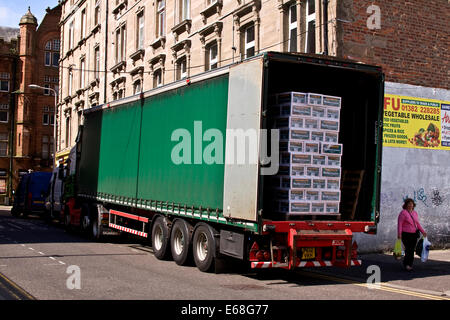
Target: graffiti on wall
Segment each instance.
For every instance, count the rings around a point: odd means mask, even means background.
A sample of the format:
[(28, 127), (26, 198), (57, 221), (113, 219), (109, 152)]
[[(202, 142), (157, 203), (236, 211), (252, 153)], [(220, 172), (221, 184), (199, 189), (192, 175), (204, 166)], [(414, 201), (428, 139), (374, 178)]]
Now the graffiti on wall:
[(447, 198), (439, 188), (431, 188), (427, 190), (423, 187), (417, 188), (412, 188), (408, 190), (404, 190), (400, 193), (396, 193), (392, 191), (386, 192), (382, 192), (380, 195), (380, 205), (383, 207), (390, 207), (398, 205), (408, 198), (412, 199), (417, 203), (423, 204), (426, 207), (439, 207), (443, 205)]

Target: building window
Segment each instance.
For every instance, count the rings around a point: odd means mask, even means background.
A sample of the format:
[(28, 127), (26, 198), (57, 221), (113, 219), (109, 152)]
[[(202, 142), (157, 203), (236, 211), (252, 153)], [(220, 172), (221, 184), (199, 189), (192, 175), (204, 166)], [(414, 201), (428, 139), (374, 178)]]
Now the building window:
[(305, 52), (308, 53), (314, 53), (316, 52), (315, 43), (316, 16), (315, 9), (315, 0), (308, 0), (307, 3), (306, 27), (305, 48)]
[(178, 60), (177, 59), (176, 68), (176, 80), (187, 78), (187, 61), (186, 57), (183, 57)]
[(1, 105), (0, 106), (0, 122), (2, 123), (6, 123), (8, 122), (9, 110), (9, 105), (7, 104), (3, 104)]
[(115, 51), (116, 59), (116, 63), (122, 62), (125, 58), (125, 54), (126, 54), (125, 50), (126, 46), (126, 26), (124, 25), (117, 29), (116, 34), (116, 40), (115, 38), (116, 44)]
[(137, 80), (133, 85), (133, 95), (138, 94), (142, 92), (142, 89), (141, 80)]
[(71, 132), (70, 127), (71, 120), (70, 116), (67, 116), (66, 119), (66, 128), (65, 137), (66, 143), (66, 147), (69, 147), (70, 145), (70, 130)]
[[(50, 90), (47, 89), (44, 89), (44, 95), (50, 95)], [(50, 84), (44, 84), (44, 87), (46, 88), (50, 88)]]
[(43, 110), (43, 125), (49, 125), (53, 126), (54, 124), (54, 111), (53, 113), (47, 105)]
[(137, 49), (143, 49), (144, 47), (144, 36), (145, 32), (144, 21), (144, 15), (142, 11), (137, 17), (137, 26), (138, 24), (137, 33), (137, 41), (136, 45)]
[(0, 156), (7, 156), (8, 154), (8, 133), (0, 133)]
[(213, 42), (213, 43), (207, 46), (206, 49), (206, 59), (205, 69), (206, 71), (217, 68), (218, 66), (218, 49), (217, 42)]
[(95, 58), (94, 65), (94, 75), (96, 79), (99, 79), (100, 61), (100, 48), (98, 45), (94, 50), (94, 60)]
[(296, 52), (297, 50), (297, 5), (293, 5), (289, 7), (289, 15), (288, 19), (289, 23), (289, 34), (288, 51), (291, 52)]
[(245, 42), (244, 51), (245, 49), (245, 57), (243, 58), (248, 58), (254, 56), (255, 54), (255, 32), (254, 25), (251, 25), (244, 30)]
[(69, 49), (73, 49), (74, 45), (74, 22), (72, 22), (74, 21), (70, 22), (69, 27), (69, 35), (68, 39), (69, 43)]
[(48, 159), (49, 157), (49, 136), (45, 135), (43, 135), (42, 138), (42, 159)]
[(85, 86), (85, 58), (82, 58), (80, 61), (80, 88), (82, 88), (82, 90)]
[(177, 9), (178, 23), (182, 22), (182, 21), (190, 19), (190, 0), (178, 0), (177, 3), (178, 8)]
[(59, 60), (60, 56), (59, 52), (60, 48), (60, 41), (59, 39), (55, 39), (47, 42), (45, 46), (44, 60), (45, 66), (51, 66), (58, 67), (59, 65)]
[(154, 88), (162, 86), (162, 71), (163, 70), (159, 69), (155, 71), (153, 75), (153, 86)]
[(165, 0), (159, 0), (158, 3), (157, 7), (157, 11), (156, 24), (157, 22), (156, 29), (156, 36), (159, 37), (163, 37), (165, 34)]
[(68, 74), (69, 72), (68, 77), (69, 78), (68, 85), (68, 95), (71, 96), (72, 94), (73, 77), (73, 73), (71, 69), (70, 71), (69, 69)]
[(1, 72), (3, 73), (0, 73), (0, 91), (5, 92), (9, 92), (9, 84), (10, 74), (5, 72)]
[(81, 19), (80, 23), (81, 31), (81, 39), (84, 39), (86, 36), (86, 9), (83, 9), (81, 13)]
[(95, 5), (94, 14), (94, 25), (98, 25), (100, 22), (100, 2), (102, 1), (98, 0), (97, 0)]

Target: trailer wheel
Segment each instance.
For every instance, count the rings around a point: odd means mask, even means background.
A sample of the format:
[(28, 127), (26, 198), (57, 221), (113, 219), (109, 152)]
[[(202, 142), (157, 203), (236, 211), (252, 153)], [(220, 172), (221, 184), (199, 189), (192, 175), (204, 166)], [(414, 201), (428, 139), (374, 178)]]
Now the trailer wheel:
[(164, 260), (168, 259), (169, 254), (171, 250), (168, 250), (169, 242), (169, 229), (167, 225), (166, 220), (162, 217), (157, 217), (154, 223), (153, 222), (151, 237), (152, 242), (152, 246), (154, 253), (155, 257), (160, 260)]
[(195, 263), (198, 269), (204, 272), (210, 272), (214, 266), (215, 252), (215, 242), (213, 232), (210, 227), (204, 224), (202, 224), (196, 228), (193, 239), (193, 255)]
[(171, 234), (170, 242), (171, 246), (171, 251), (173, 259), (178, 265), (185, 265), (189, 259), (190, 255), (190, 248), (191, 244), (190, 231), (193, 228), (185, 221), (179, 218), (172, 227)]

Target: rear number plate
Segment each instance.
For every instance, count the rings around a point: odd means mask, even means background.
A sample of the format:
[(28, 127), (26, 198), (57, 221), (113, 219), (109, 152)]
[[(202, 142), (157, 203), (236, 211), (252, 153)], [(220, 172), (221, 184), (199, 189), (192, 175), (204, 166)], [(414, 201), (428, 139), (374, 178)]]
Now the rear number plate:
[(314, 259), (315, 257), (315, 248), (302, 248), (302, 258), (300, 259), (305, 260)]

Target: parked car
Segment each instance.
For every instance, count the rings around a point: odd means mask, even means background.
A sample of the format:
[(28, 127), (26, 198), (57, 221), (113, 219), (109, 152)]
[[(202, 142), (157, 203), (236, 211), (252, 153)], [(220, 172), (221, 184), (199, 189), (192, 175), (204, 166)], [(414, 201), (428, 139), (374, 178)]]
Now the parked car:
[(13, 216), (18, 216), (22, 213), (25, 217), (30, 214), (37, 214), (42, 215), (45, 211), (45, 198), (52, 173), (50, 172), (40, 172), (36, 171), (23, 175), (15, 192), (13, 205), (11, 212)]

